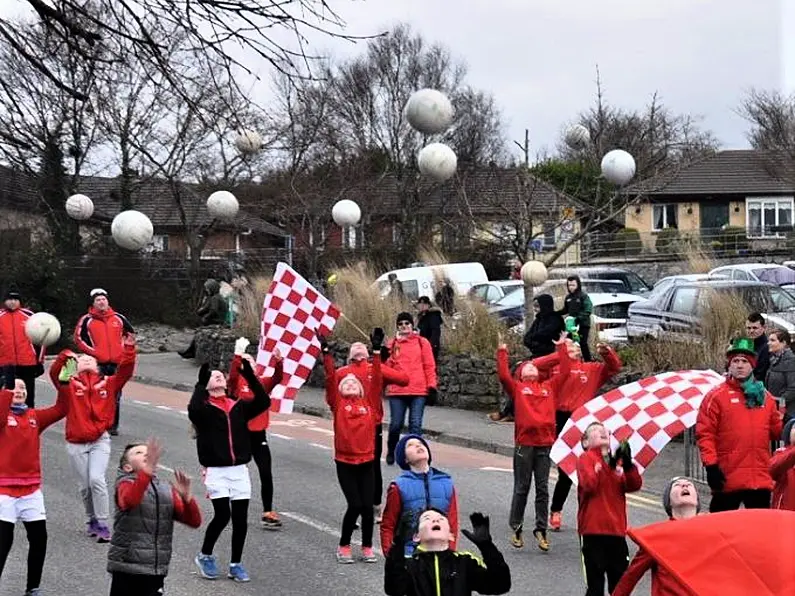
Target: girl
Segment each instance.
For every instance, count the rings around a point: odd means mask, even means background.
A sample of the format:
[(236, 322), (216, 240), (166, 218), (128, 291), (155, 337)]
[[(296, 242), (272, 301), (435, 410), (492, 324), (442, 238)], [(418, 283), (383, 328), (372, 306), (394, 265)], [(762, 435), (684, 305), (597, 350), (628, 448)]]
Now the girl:
[(347, 509), (343, 517), (341, 535), (336, 555), (338, 562), (345, 564), (354, 562), (351, 551), (351, 540), (358, 516), (362, 518), (362, 544), (361, 559), (369, 563), (377, 562), (373, 549), (374, 513), (372, 505), (373, 497), (375, 451), (373, 433), (382, 383), (380, 347), (384, 336), (383, 330), (377, 328), (372, 335), (374, 352), (371, 374), (367, 386), (353, 373), (348, 374), (338, 381), (327, 343), (324, 338), (319, 338), (324, 357), (326, 400), (333, 414), (335, 461), (339, 483), (347, 503)]
[(194, 559), (200, 574), (204, 579), (216, 579), (218, 575), (217, 565), (213, 550), (219, 536), (232, 517), (232, 546), (228, 577), (237, 582), (249, 582), (250, 578), (242, 564), (242, 554), (247, 532), (247, 519), (251, 488), (250, 478), (247, 465), (252, 456), (248, 430), (249, 421), (261, 414), (270, 406), (270, 397), (261, 385), (248, 361), (243, 360), (239, 372), (255, 395), (252, 401), (235, 400), (227, 396), (227, 380), (220, 370), (210, 371), (208, 363), (201, 367), (196, 385), (188, 407), (188, 416), (195, 429), (199, 462), (204, 469), (204, 480), (208, 496), (213, 504), (214, 516), (207, 528), (202, 549)]

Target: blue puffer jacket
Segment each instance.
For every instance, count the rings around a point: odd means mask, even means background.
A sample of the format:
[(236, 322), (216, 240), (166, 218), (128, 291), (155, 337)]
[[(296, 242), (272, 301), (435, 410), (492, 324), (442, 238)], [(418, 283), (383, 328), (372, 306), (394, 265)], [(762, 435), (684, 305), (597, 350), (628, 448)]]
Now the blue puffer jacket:
[(405, 535), (405, 557), (412, 557), (416, 545), (412, 539), (418, 525), (420, 515), (429, 508), (434, 508), (442, 511), (445, 515), (449, 515), (451, 505), (454, 493), (454, 487), (452, 479), (449, 475), (431, 467), (427, 474), (404, 471), (398, 476), (395, 482), (400, 492), (402, 512), (398, 528)]

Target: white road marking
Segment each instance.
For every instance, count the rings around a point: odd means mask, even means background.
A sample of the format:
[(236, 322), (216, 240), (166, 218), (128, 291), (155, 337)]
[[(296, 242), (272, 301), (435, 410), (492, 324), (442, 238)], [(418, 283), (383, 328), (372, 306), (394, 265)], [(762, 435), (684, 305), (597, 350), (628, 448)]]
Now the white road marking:
[[(319, 531), (330, 535), (340, 539), (341, 534), (340, 530), (324, 523), (298, 513), (292, 512), (279, 512), (280, 515), (284, 517), (303, 524)], [(380, 556), (384, 556), (381, 550), (375, 547), (373, 547), (374, 552)], [(352, 543), (358, 546), (361, 546), (361, 541), (353, 538)]]
[(483, 471), (490, 471), (503, 472), (512, 473), (513, 471), (512, 469), (497, 467), (493, 467), (487, 466), (485, 467), (481, 467), (480, 470)]
[(172, 408), (168, 406), (160, 405), (154, 406), (158, 409), (165, 410), (172, 410)]
[(160, 464), (158, 464), (157, 468), (165, 470), (172, 473), (176, 473), (174, 469), (164, 465)]
[(293, 440), (293, 437), (290, 437), (286, 435), (275, 433), (270, 433), (270, 437), (274, 437), (279, 438), (285, 440)]
[(310, 443), (311, 446), (319, 448), (325, 450), (330, 450), (333, 449), (329, 446), (324, 445), (317, 443)]
[(328, 436), (333, 436), (334, 434), (333, 430), (321, 428), (319, 427), (309, 427), (308, 430), (324, 434)]
[(184, 415), (186, 416), (188, 415), (188, 411), (186, 410), (183, 410), (179, 411), (179, 413)]
[(140, 405), (150, 405), (150, 403), (146, 401), (138, 400), (133, 400), (132, 399), (133, 403)]

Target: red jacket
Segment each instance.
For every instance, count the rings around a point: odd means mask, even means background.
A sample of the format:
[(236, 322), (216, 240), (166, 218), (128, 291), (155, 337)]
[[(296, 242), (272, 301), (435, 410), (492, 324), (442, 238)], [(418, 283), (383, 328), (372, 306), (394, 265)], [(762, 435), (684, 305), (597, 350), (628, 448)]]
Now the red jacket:
[[(372, 373), (373, 365), (369, 362), (365, 360), (358, 360), (336, 370), (336, 379), (338, 384), (347, 374), (353, 374), (359, 379), (366, 392), (372, 386)], [(382, 364), (381, 369), (383, 384), (392, 384), (400, 387), (404, 387), (408, 385), (410, 381), (409, 375), (404, 372)], [(377, 396), (373, 396), (372, 403), (376, 406), (375, 417), (376, 426), (381, 425), (383, 421), (384, 414), (383, 401), (381, 397), (383, 393), (384, 387), (378, 387)], [(325, 358), (332, 358), (329, 354)]]
[(381, 400), (380, 389), (383, 384), (380, 355), (376, 354), (373, 358), (371, 379), (368, 384), (364, 384), (364, 395), (360, 398), (350, 398), (339, 395), (337, 379), (332, 358), (324, 357), (326, 401), (332, 411), (333, 417), (335, 460), (346, 464), (360, 464), (374, 461), (375, 455), (374, 428), (376, 424), (376, 411)]
[(782, 417), (777, 408), (774, 398), (767, 394), (763, 406), (756, 408), (746, 408), (744, 394), (738, 382), (729, 377), (724, 383), (714, 388), (704, 398), (697, 413), (696, 434), (702, 461), (705, 466), (717, 464), (727, 479), (723, 491), (728, 492), (749, 489), (773, 489), (773, 482), (770, 473), (771, 442), (779, 440), (782, 430)]
[[(556, 394), (557, 404), (557, 410), (572, 413), (595, 397), (606, 382), (620, 371), (622, 367), (622, 362), (614, 349), (608, 347), (608, 352), (604, 358), (604, 362), (584, 362), (580, 360), (572, 361), (569, 374)], [(557, 368), (560, 359), (557, 353), (532, 359), (532, 361), (540, 371), (545, 371)]]
[(63, 399), (67, 407), (65, 436), (68, 443), (89, 443), (95, 441), (113, 425), (116, 409), (116, 395), (132, 377), (135, 364), (136, 352), (134, 347), (129, 347), (124, 352), (115, 374), (111, 376), (102, 376), (94, 373), (86, 372), (76, 375), (67, 383), (60, 383), (58, 376), (68, 357), (69, 352), (65, 350), (60, 353), (50, 368), (50, 377), (59, 394), (58, 398)]
[(580, 455), (577, 463), (578, 495), (578, 531), (580, 535), (602, 535), (625, 536), (627, 529), (627, 512), (626, 493), (637, 492), (642, 486), (642, 479), (636, 466), (624, 473), (620, 465), (614, 470), (610, 467), (603, 457), (600, 449), (591, 449)]
[(38, 409), (29, 408), (22, 414), (18, 415), (11, 412), (13, 392), (9, 390), (0, 390), (0, 494), (9, 494), (19, 496), (32, 493), (41, 486), (40, 434), (50, 426), (66, 416), (66, 405), (60, 394), (54, 406)]
[(519, 380), (522, 364), (517, 365), (515, 372), (516, 378), (512, 377), (510, 373), (507, 350), (501, 349), (497, 351), (497, 370), (499, 379), (504, 389), (513, 400), (515, 421), (514, 430), (516, 446), (544, 447), (552, 446), (556, 440), (555, 398), (563, 383), (568, 377), (568, 369), (571, 362), (565, 344), (560, 344), (556, 350), (561, 364), (559, 373), (544, 381), (539, 380), (526, 382)]
[(647, 571), (651, 570), (651, 591), (650, 596), (681, 596), (689, 593), (687, 589), (667, 570), (659, 565), (646, 551), (641, 548), (636, 553), (629, 566), (612, 592), (610, 596), (631, 596), (635, 588)]
[(772, 500), (772, 508), (795, 511), (795, 445), (778, 449), (771, 459), (770, 468), (771, 475), (775, 483)]
[[(153, 477), (143, 471), (138, 471), (134, 481), (123, 481), (117, 483), (116, 494), (117, 507), (121, 510), (128, 511), (140, 506)], [(192, 528), (200, 528), (202, 520), (201, 511), (195, 498), (185, 501), (172, 486), (173, 516), (174, 520), (185, 524)]]
[[(254, 395), (247, 383), (240, 373), (240, 368), (243, 356), (235, 355), (230, 364), (228, 383), (229, 394), (245, 401), (250, 401), (254, 400)], [(264, 390), (269, 394), (283, 381), (283, 366), (281, 361), (276, 364), (273, 376), (267, 377), (263, 375), (265, 367), (258, 365), (254, 369)], [(270, 408), (248, 421), (248, 429), (255, 432), (268, 430), (270, 417)]]
[(97, 311), (94, 307), (90, 307), (88, 313), (80, 318), (76, 326), (74, 334), (74, 341), (79, 351), (94, 356), (99, 363), (119, 363), (122, 357), (123, 351), (122, 337), (124, 333), (133, 333), (134, 329), (125, 317), (111, 308), (104, 312)]
[(429, 342), (418, 334), (413, 333), (405, 337), (398, 336), (388, 342), (387, 347), (390, 353), (390, 357), (386, 364), (408, 375), (410, 380), (408, 384), (404, 386), (391, 384), (387, 386), (387, 396), (425, 396), (430, 388), (437, 388), (437, 379), (436, 366), (431, 346)]
[(39, 357), (32, 343), (25, 332), (25, 325), (28, 319), (34, 314), (30, 309), (19, 308), (14, 310), (0, 309), (0, 366), (34, 366), (39, 363)]

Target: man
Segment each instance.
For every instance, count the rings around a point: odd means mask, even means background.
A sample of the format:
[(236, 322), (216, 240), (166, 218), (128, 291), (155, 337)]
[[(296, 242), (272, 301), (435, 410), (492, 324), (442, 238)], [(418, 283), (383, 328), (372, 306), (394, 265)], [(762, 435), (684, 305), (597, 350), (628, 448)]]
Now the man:
[(727, 352), (728, 366), (727, 379), (705, 396), (700, 406), (696, 423), (696, 435), (702, 461), (706, 469), (708, 483), (713, 492), (709, 512), (718, 512), (738, 509), (742, 503), (747, 508), (770, 508), (773, 482), (770, 472), (771, 442), (777, 440), (782, 431), (782, 417), (777, 408), (776, 400), (766, 391), (762, 382), (753, 378), (753, 370), (757, 363), (754, 341), (749, 338), (739, 338), (733, 342)]
[[(92, 304), (89, 308), (87, 313), (80, 318), (76, 326), (74, 334), (74, 340), (79, 351), (94, 357), (97, 361), (100, 375), (109, 376), (114, 375), (124, 352), (123, 336), (127, 334), (134, 334), (135, 330), (126, 317), (116, 311), (110, 306), (107, 292), (101, 288), (95, 288), (90, 293)], [(115, 396), (117, 406), (115, 412), (114, 423), (109, 432), (113, 436), (118, 436), (119, 417), (121, 390)]]
[[(229, 305), (221, 294), (221, 283), (212, 278), (205, 281), (201, 301), (196, 313), (201, 319), (202, 326), (221, 325), (225, 323)], [(182, 358), (189, 359), (195, 358), (196, 354), (196, 341), (194, 336), (189, 347), (178, 353)]]
[(388, 281), (391, 289), (390, 291), (390, 295), (393, 295), (400, 300), (403, 300), (405, 296), (403, 287), (402, 282), (398, 279), (396, 274), (390, 273), (388, 276)]
[(770, 363), (770, 359), (766, 329), (766, 323), (762, 314), (756, 312), (749, 315), (746, 322), (746, 333), (749, 338), (753, 340), (756, 358), (756, 363), (753, 373), (756, 379), (764, 382)]
[(438, 360), (440, 352), (441, 336), (441, 332), (443, 323), (442, 312), (439, 307), (433, 307), (429, 296), (421, 296), (417, 302), (418, 315), (417, 324), (417, 329), (421, 337), (425, 338), (431, 345), (435, 361), (438, 365)]
[(25, 332), (25, 326), (28, 319), (33, 315), (33, 311), (21, 306), (21, 296), (18, 291), (12, 289), (5, 294), (3, 307), (0, 311), (0, 376), (12, 379), (20, 379), (24, 381), (27, 394), (25, 403), (30, 408), (35, 408), (35, 379), (43, 373), (43, 367), (40, 360), (43, 353), (39, 354)]

